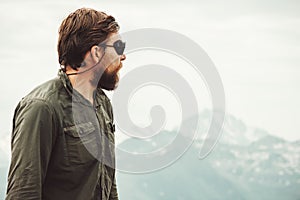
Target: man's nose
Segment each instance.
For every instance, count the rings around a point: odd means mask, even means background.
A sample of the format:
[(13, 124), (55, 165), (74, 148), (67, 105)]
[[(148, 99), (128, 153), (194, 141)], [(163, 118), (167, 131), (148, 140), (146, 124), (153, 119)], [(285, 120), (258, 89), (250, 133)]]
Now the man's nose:
[(121, 57), (121, 61), (125, 60), (126, 58), (125, 54), (122, 54)]

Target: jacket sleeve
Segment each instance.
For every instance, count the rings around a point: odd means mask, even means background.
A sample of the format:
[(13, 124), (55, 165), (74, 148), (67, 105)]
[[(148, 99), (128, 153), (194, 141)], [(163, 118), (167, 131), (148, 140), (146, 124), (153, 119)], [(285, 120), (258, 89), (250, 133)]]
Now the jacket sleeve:
[(55, 139), (55, 132), (54, 113), (50, 108), (47, 103), (41, 100), (32, 100), (25, 102), (20, 102), (17, 107), (14, 114), (12, 135), (11, 144), (11, 163), (8, 176), (8, 183), (6, 200), (14, 200), (23, 199), (38, 200), (42, 199), (42, 188), (51, 154), (51, 152)]
[(111, 188), (110, 197), (109, 195), (109, 200), (118, 200), (118, 195), (116, 183), (116, 178), (114, 178)]

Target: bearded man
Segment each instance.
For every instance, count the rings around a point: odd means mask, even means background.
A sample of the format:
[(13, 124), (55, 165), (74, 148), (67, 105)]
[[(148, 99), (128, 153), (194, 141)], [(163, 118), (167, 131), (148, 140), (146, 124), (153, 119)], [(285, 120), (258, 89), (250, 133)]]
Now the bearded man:
[(118, 196), (116, 184), (115, 171), (114, 128), (112, 107), (109, 99), (101, 89), (114, 90), (117, 86), (119, 78), (119, 71), (122, 66), (122, 61), (126, 58), (124, 54), (125, 44), (118, 33), (119, 26), (113, 17), (104, 13), (93, 9), (81, 8), (70, 14), (62, 23), (59, 29), (58, 51), (59, 62), (61, 66), (57, 77), (37, 87), (20, 101), (15, 110), (13, 121), (11, 148), (12, 152), (11, 161), (8, 177), (8, 182), (6, 200), (35, 200), (117, 200)]

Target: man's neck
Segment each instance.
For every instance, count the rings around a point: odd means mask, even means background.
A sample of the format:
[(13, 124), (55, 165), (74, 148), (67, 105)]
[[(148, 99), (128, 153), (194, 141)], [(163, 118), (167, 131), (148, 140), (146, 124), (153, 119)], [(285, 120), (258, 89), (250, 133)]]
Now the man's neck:
[[(92, 85), (90, 80), (91, 74), (89, 73), (83, 73), (85, 74), (80, 74), (68, 76), (73, 88), (89, 101), (90, 101), (93, 106), (94, 104), (94, 92), (96, 88), (96, 87)], [(67, 73), (71, 73), (73, 72), (69, 72)]]

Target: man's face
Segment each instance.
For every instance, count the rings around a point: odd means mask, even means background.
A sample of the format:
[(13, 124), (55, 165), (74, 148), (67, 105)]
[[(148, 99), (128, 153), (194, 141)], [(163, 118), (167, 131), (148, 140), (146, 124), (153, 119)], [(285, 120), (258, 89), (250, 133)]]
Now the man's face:
[(115, 48), (109, 45), (113, 45), (115, 41), (117, 41), (121, 39), (119, 34), (117, 33), (110, 33), (107, 39), (103, 43), (110, 46), (102, 47), (101, 46), (101, 51), (102, 55), (104, 52), (104, 55), (100, 63), (101, 67), (96, 70), (95, 71), (94, 77), (91, 83), (99, 88), (100, 88), (108, 90), (113, 90), (117, 87), (119, 79), (119, 71), (122, 67), (122, 61), (126, 59), (125, 55), (124, 54), (120, 55), (116, 52)]

